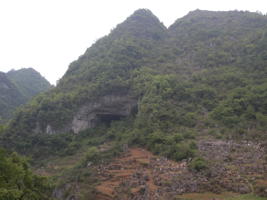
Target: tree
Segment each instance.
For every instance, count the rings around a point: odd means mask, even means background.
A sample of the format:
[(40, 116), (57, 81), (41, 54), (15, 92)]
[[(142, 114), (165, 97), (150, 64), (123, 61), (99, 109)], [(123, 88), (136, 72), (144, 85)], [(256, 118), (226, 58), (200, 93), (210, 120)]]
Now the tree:
[(9, 200), (47, 200), (51, 199), (50, 197), (52, 186), (47, 178), (33, 174), (30, 169), (28, 164), (24, 158), (20, 157), (17, 153), (13, 153), (9, 154), (4, 150), (0, 148), (0, 199)]

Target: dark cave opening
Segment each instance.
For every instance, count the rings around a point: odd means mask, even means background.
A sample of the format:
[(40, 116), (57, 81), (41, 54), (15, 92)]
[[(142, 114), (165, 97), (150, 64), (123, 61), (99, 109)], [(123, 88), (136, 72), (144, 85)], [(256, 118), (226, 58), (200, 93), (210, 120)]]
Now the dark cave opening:
[(97, 114), (97, 120), (98, 124), (104, 124), (108, 126), (110, 126), (111, 122), (113, 121), (117, 121), (122, 119), (126, 117), (125, 116), (114, 114)]

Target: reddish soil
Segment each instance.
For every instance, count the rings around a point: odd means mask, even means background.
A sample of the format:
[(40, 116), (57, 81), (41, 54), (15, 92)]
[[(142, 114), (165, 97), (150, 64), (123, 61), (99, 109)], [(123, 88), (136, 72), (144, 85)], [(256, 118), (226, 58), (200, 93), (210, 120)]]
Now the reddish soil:
[[(153, 200), (159, 199), (160, 196), (165, 196), (159, 190), (160, 184), (165, 180), (167, 181), (170, 177), (172, 173), (181, 173), (181, 170), (186, 167), (185, 163), (178, 163), (161, 158), (160, 158), (145, 150), (140, 148), (132, 148), (126, 153), (121, 157), (116, 159), (108, 165), (104, 166), (100, 166), (98, 169), (99, 178), (101, 182), (96, 188), (98, 194), (96, 199), (102, 200), (115, 199), (144, 199)], [(168, 173), (164, 173), (164, 169), (168, 169)]]
[(175, 196), (186, 193), (198, 193), (207, 192), (218, 193), (227, 191), (242, 194), (252, 192), (253, 182), (257, 179), (262, 181), (267, 179), (265, 177), (267, 167), (266, 163), (264, 150), (257, 144), (250, 143), (248, 144), (213, 140), (211, 141), (206, 140), (204, 141), (199, 141), (198, 147), (200, 155), (204, 157), (209, 166), (208, 170), (199, 172), (188, 169), (186, 161), (182, 162), (175, 162), (163, 157), (156, 156), (146, 150), (139, 148), (131, 148), (119, 158), (115, 159), (110, 163), (106, 165), (97, 166), (98, 174), (98, 179), (100, 183), (96, 188), (98, 195), (96, 199), (103, 200), (111, 199), (122, 200), (138, 200), (147, 199), (145, 200), (175, 199)]

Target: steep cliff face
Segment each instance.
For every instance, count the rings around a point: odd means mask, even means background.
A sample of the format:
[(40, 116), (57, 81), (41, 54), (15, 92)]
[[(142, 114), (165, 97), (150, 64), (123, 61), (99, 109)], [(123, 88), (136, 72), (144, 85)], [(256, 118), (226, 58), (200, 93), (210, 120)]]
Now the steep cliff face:
[(87, 105), (82, 106), (79, 110), (75, 115), (72, 121), (72, 125), (71, 127), (74, 133), (79, 133), (79, 132), (89, 128), (92, 128), (99, 124), (104, 124), (109, 125), (112, 121), (117, 120), (123, 119), (124, 118), (130, 116), (130, 114), (134, 112), (134, 110), (137, 106), (137, 101), (129, 96), (109, 95), (101, 98), (99, 101), (95, 102), (88, 103)]
[(137, 101), (134, 97), (127, 95), (111, 95), (113, 94), (101, 97), (96, 101), (89, 102), (84, 105), (81, 105), (75, 113), (74, 113), (72, 118), (69, 123), (65, 124), (62, 128), (53, 127), (51, 124), (47, 124), (43, 130), (37, 122), (36, 126), (34, 130), (35, 133), (44, 133), (51, 134), (69, 132), (78, 133), (89, 128), (93, 128), (100, 124), (104, 125), (109, 126), (112, 121), (120, 120), (130, 116), (131, 114), (135, 114), (137, 107)]

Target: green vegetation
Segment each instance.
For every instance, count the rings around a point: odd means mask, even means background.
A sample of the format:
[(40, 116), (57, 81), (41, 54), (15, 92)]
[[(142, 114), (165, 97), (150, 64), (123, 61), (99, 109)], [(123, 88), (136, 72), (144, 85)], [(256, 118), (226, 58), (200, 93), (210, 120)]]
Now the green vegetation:
[(78, 59), (71, 64), (66, 74), (59, 82), (58, 86), (50, 92), (36, 98), (16, 115), (12, 127), (18, 127), (21, 123), (29, 125), (19, 131), (32, 131), (37, 121), (43, 131), (48, 123), (53, 127), (59, 128), (70, 122), (77, 109), (86, 102), (96, 100), (102, 96), (110, 94), (129, 94), (140, 100), (138, 114), (136, 120), (144, 123), (144, 117), (146, 124), (140, 125), (152, 129), (172, 129), (173, 125), (193, 127), (207, 114), (211, 114), (208, 120), (212, 123), (220, 123), (225, 127), (239, 126), (244, 129), (253, 128), (259, 129), (263, 128), (266, 121), (266, 78), (267, 72), (265, 64), (265, 44), (267, 29), (267, 17), (258, 14), (246, 12), (221, 12), (195, 11), (177, 21), (167, 30), (151, 12), (146, 10), (139, 10), (112, 31), (110, 35), (99, 40)]
[(20, 157), (15, 153), (11, 154), (0, 148), (0, 199), (11, 200), (49, 200), (51, 195), (53, 186), (47, 178), (35, 175), (31, 171), (28, 164), (24, 158)]
[(7, 78), (10, 80), (14, 83), (24, 97), (28, 100), (40, 93), (48, 90), (51, 86), (49, 82), (43, 77), (42, 77), (40, 73), (31, 68), (22, 68), (24, 69), (16, 70), (12, 70), (6, 73)]
[(37, 72), (31, 68), (27, 68), (29, 69), (12, 70), (5, 74), (5, 73), (0, 72), (0, 123), (6, 122), (12, 118), (14, 112), (18, 106), (24, 104), (28, 101), (34, 96), (42, 92), (47, 91), (51, 87), (50, 83)]
[(267, 181), (261, 180), (260, 180), (256, 182), (254, 186), (255, 190), (255, 193), (258, 195), (266, 198), (267, 196)]
[(231, 200), (264, 200), (266, 199), (262, 197), (258, 197), (252, 194), (238, 195), (240, 194), (230, 193), (215, 194), (211, 193), (193, 193), (191, 194), (186, 194), (177, 196), (176, 200), (207, 200), (214, 199)]
[(5, 73), (0, 72), (0, 123), (4, 122), (6, 119), (11, 117), (11, 112), (15, 110), (15, 108), (21, 104), (24, 100), (24, 98), (23, 96), (13, 83), (7, 77)]
[[(106, 132), (106, 141), (115, 139), (120, 142), (145, 146), (152, 151), (176, 160), (191, 158), (197, 155), (197, 149), (192, 145), (194, 138), (184, 138), (201, 133), (203, 129), (207, 128), (221, 132), (220, 137), (225, 138), (245, 138), (262, 139), (267, 136), (261, 133), (266, 129), (267, 119), (266, 107), (267, 87), (266, 81), (267, 74), (265, 45), (267, 29), (267, 21), (266, 16), (247, 12), (221, 12), (195, 11), (177, 21), (167, 30), (149, 10), (138, 10), (124, 22), (116, 27), (109, 35), (99, 40), (82, 55), (78, 60), (71, 63), (69, 68), (65, 75), (59, 82), (58, 86), (47, 92), (36, 97), (28, 104), (19, 110), (15, 117), (7, 128), (3, 137), (3, 145), (26, 154), (41, 158), (53, 153), (64, 151), (70, 152), (79, 147), (74, 136), (67, 134), (72, 131), (65, 128), (67, 124), (71, 124), (73, 117), (80, 107), (89, 102), (97, 101), (105, 95), (128, 95), (135, 99), (138, 105), (137, 111), (126, 119), (126, 123), (117, 125), (125, 127), (114, 131), (110, 127)], [(46, 132), (48, 125), (52, 127), (58, 133), (65, 134), (45, 135), (39, 133)]]
[(190, 162), (189, 167), (191, 170), (194, 170), (198, 172), (204, 170), (208, 168), (208, 165), (206, 160), (200, 157), (197, 157), (195, 158)]
[[(0, 145), (35, 158), (35, 164), (50, 157), (70, 156), (80, 152), (86, 152), (81, 162), (69, 172), (68, 178), (78, 177), (84, 181), (81, 173), (86, 173), (84, 168), (90, 163), (104, 162), (119, 154), (123, 145), (142, 146), (156, 154), (164, 156), (177, 161), (186, 160), (191, 160), (190, 169), (196, 173), (207, 169), (209, 163), (200, 156), (195, 140), (201, 137), (216, 137), (222, 139), (234, 139), (239, 140), (246, 139), (266, 141), (267, 107), (267, 16), (255, 13), (233, 11), (229, 12), (213, 12), (197, 10), (178, 20), (168, 29), (148, 10), (141, 9), (137, 11), (124, 22), (120, 24), (108, 35), (99, 40), (75, 61), (70, 64), (69, 68), (56, 87), (36, 97), (18, 111), (7, 127), (2, 130)], [(90, 103), (97, 103), (109, 95), (116, 97), (128, 97), (135, 101), (136, 109), (130, 114), (108, 124), (100, 121), (96, 127), (82, 132), (76, 135), (72, 133), (71, 127), (74, 119), (79, 110)], [(91, 121), (96, 120), (98, 114), (108, 114), (109, 106), (107, 102)], [(107, 143), (111, 144), (110, 151), (101, 152), (96, 147)], [(20, 89), (25, 95), (32, 92), (26, 92), (27, 87), (22, 84)], [(24, 79), (20, 79), (16, 84), (24, 83)], [(243, 198), (255, 198), (252, 196), (239, 196)], [(93, 172), (90, 171), (88, 176), (93, 177)], [(117, 109), (124, 105), (116, 105)]]
[(249, 194), (245, 195), (240, 195), (236, 197), (229, 198), (229, 200), (262, 200), (266, 199), (263, 197), (259, 197), (252, 194)]

